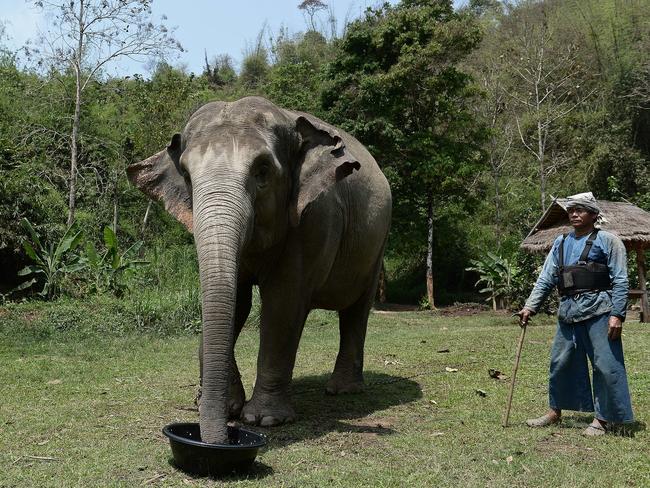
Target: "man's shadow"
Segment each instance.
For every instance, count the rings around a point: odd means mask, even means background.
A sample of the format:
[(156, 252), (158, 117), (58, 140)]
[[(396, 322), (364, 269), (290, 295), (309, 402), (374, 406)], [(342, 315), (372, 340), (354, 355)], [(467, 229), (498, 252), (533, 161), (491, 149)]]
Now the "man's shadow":
[(366, 386), (363, 392), (349, 394), (329, 395), (325, 394), (325, 385), (329, 378), (329, 374), (307, 376), (296, 378), (292, 384), (292, 401), (298, 420), (294, 423), (269, 428), (255, 427), (252, 429), (267, 436), (269, 449), (286, 446), (296, 442), (319, 438), (331, 432), (347, 432), (370, 433), (382, 436), (394, 433), (391, 422), (380, 421), (344, 422), (348, 420), (362, 419), (377, 411), (382, 411), (392, 406), (412, 402), (422, 397), (421, 386), (411, 379), (370, 371), (366, 371), (364, 377)]

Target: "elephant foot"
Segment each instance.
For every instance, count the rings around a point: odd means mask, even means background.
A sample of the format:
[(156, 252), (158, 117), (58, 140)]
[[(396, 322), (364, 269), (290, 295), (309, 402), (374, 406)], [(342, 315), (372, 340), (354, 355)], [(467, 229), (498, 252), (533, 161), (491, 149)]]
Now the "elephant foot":
[(326, 385), (326, 393), (330, 395), (357, 393), (364, 391), (364, 384), (363, 379), (357, 379), (348, 377), (344, 377), (336, 375), (332, 375)]
[(241, 413), (241, 418), (244, 423), (251, 425), (259, 425), (265, 427), (279, 425), (295, 421), (295, 412), (291, 406), (288, 397), (284, 395), (254, 394), (250, 401), (245, 404)]

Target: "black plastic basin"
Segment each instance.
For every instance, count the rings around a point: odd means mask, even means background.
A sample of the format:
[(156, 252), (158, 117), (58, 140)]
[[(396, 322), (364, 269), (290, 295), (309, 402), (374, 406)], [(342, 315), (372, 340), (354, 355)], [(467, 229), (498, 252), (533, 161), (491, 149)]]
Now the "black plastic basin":
[(217, 476), (246, 471), (253, 463), (259, 449), (266, 445), (266, 438), (262, 435), (237, 427), (228, 427), (229, 444), (212, 444), (201, 442), (199, 423), (174, 423), (163, 428), (163, 434), (169, 438), (174, 461), (177, 467), (189, 473), (204, 476)]

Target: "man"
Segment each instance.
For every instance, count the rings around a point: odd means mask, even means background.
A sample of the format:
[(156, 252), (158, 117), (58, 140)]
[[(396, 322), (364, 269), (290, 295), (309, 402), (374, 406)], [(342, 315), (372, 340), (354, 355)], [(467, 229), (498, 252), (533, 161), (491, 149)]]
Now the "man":
[[(596, 412), (593, 421), (584, 431), (585, 435), (593, 436), (602, 435), (615, 424), (633, 422), (633, 416), (623, 356), (621, 333), (627, 307), (628, 285), (625, 247), (617, 236), (594, 227), (601, 211), (591, 192), (568, 197), (565, 207), (574, 231), (567, 235), (557, 236), (534, 288), (519, 315), (522, 327), (536, 313), (556, 285), (561, 296), (558, 313), (558, 325), (551, 352), (549, 387), (549, 410), (544, 416), (526, 421), (529, 427), (543, 427), (560, 422), (562, 410)], [(591, 362), (593, 370), (593, 398), (589, 376), (587, 356)]]

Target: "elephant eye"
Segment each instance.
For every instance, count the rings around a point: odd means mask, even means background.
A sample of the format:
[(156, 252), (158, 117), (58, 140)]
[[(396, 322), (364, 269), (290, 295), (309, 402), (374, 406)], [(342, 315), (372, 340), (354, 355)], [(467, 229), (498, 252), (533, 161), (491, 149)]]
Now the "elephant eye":
[(271, 172), (271, 164), (264, 159), (256, 161), (255, 167), (254, 176), (257, 182), (258, 187), (262, 188), (266, 186), (270, 178)]

